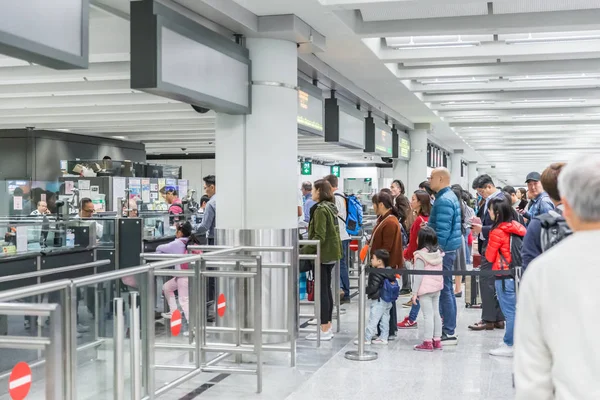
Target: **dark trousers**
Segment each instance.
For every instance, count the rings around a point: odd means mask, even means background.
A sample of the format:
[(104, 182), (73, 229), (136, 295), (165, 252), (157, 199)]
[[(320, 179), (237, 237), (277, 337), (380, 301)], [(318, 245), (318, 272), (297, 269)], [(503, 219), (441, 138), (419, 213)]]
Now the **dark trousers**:
[(326, 324), (332, 321), (333, 309), (334, 301), (333, 303), (332, 284), (332, 272), (335, 265), (327, 264), (321, 264), (320, 279), (321, 279), (320, 286), (320, 297), (321, 295), (320, 304), (320, 312), (321, 324)]
[[(504, 321), (505, 318), (502, 312), (496, 295), (495, 280), (495, 276), (485, 276), (483, 275), (479, 277), (480, 290), (482, 305), (482, 320), (485, 322), (493, 322)], [(486, 248), (482, 248), (483, 251), (481, 259), (481, 271), (487, 271), (492, 270), (492, 264), (486, 260), (484, 255)]]
[[(207, 298), (207, 303), (210, 305), (214, 303), (216, 299), (216, 278), (210, 276), (207, 280), (207, 292), (206, 290)], [(215, 239), (213, 238), (208, 238), (208, 245), (212, 245), (211, 246), (215, 245)]]

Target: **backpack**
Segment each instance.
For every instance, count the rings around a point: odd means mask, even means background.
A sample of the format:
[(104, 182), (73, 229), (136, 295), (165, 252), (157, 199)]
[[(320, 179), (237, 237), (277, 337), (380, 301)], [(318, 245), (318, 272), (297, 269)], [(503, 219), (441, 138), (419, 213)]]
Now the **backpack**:
[(358, 199), (355, 195), (345, 196), (339, 193), (334, 196), (339, 196), (344, 198), (346, 206), (346, 212), (347, 216), (346, 220), (345, 220), (338, 216), (345, 224), (347, 233), (351, 236), (357, 236), (360, 232), (362, 228), (363, 220), (363, 209), (362, 205)]
[[(522, 253), (523, 237), (517, 235), (511, 234), (510, 239), (511, 262), (508, 266), (508, 269), (513, 270), (517, 267), (521, 267), (523, 264), (522, 257)], [(508, 263), (500, 251), (500, 256), (505, 265), (509, 264)]]
[(402, 242), (403, 248), (406, 248), (408, 246), (409, 242), (409, 235), (408, 233), (402, 224), (400, 224), (402, 237)]
[(536, 217), (541, 223), (542, 230), (541, 231), (541, 242), (542, 252), (545, 252), (557, 244), (565, 238), (571, 235), (572, 231), (569, 227), (564, 217), (559, 213), (555, 211), (551, 211), (546, 214), (540, 215)]
[(386, 278), (383, 284), (380, 295), (381, 301), (393, 303), (398, 299), (400, 290), (398, 282), (395, 280), (391, 281)]

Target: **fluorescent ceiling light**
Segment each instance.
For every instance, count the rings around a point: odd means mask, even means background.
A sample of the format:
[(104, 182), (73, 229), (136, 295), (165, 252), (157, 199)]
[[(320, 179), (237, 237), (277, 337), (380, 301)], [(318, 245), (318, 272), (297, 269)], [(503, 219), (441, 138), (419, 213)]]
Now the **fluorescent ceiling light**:
[(448, 48), (462, 48), (479, 46), (482, 43), (478, 41), (462, 41), (461, 36), (458, 37), (458, 41), (446, 42), (414, 43), (413, 37), (411, 35), (409, 44), (400, 44), (392, 46), (395, 50), (412, 50), (425, 49)]
[(513, 104), (524, 104), (547, 103), (585, 103), (587, 99), (576, 99), (571, 98), (567, 99), (532, 99), (516, 100), (510, 102)]
[(499, 119), (499, 116), (495, 115), (463, 115), (465, 116), (460, 116), (448, 117), (446, 118), (457, 119)]
[(582, 73), (580, 74), (569, 74), (547, 75), (517, 76), (508, 78), (509, 81), (536, 81), (559, 80), (572, 80), (589, 79), (600, 78), (600, 74), (596, 73)]
[(128, 138), (124, 136), (123, 136), (112, 136), (112, 138), (117, 139), (124, 140)]
[(504, 42), (509, 45), (536, 44), (547, 44), (560, 43), (581, 41), (585, 41), (600, 40), (600, 35), (585, 35), (575, 36), (553, 37), (544, 37), (534, 38), (530, 33), (528, 38), (524, 39), (508, 39)]
[(490, 79), (486, 78), (477, 78), (473, 77), (471, 78), (447, 79), (433, 79), (418, 81), (420, 84), (425, 85), (450, 84), (465, 83), (465, 84), (488, 83)]
[(536, 115), (518, 115), (513, 117), (513, 119), (547, 119), (562, 118), (566, 117), (567, 118), (571, 118), (574, 116), (571, 114), (538, 114)]
[(66, 132), (70, 132), (70, 129), (58, 128), (59, 129), (54, 129), (55, 131)]
[(481, 100), (483, 101), (454, 101), (444, 102), (440, 103), (440, 105), (445, 106), (456, 106), (469, 105), (490, 104), (494, 104), (497, 102), (493, 101), (487, 101)]

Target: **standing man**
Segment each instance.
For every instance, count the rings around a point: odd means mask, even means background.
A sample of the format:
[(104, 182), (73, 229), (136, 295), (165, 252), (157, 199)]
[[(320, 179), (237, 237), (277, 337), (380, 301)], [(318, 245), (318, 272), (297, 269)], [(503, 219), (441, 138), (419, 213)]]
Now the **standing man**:
[(203, 218), (201, 223), (197, 228), (197, 233), (201, 235), (207, 235), (209, 245), (215, 245), (214, 231), (216, 222), (216, 177), (213, 175), (208, 175), (203, 178), (205, 192), (209, 199), (204, 210)]
[[(489, 175), (485, 174), (480, 176), (475, 179), (472, 186), (485, 201), (483, 208), (479, 210), (479, 215), (482, 222), (472, 224), (472, 231), (479, 236), (478, 245), (479, 254), (481, 254), (481, 271), (492, 270), (492, 263), (488, 262), (485, 256), (488, 243), (489, 235), (494, 223), (489, 214), (488, 209), (488, 205), (491, 200), (500, 196), (504, 196), (501, 191), (497, 190), (492, 179)], [(500, 329), (504, 329), (505, 325), (505, 319), (502, 313), (496, 296), (495, 281), (495, 276), (480, 276), (479, 280), (482, 303), (482, 320), (468, 327), (474, 331), (492, 330), (496, 328)]]
[(166, 201), (169, 206), (168, 210), (169, 214), (178, 215), (184, 213), (183, 206), (181, 201), (178, 196), (178, 192), (176, 188), (171, 186), (165, 187), (165, 197)]
[(547, 193), (545, 191), (540, 181), (542, 176), (537, 172), (532, 172), (527, 175), (526, 182), (531, 200), (529, 208), (527, 211), (522, 213), (528, 224), (536, 217), (547, 213), (550, 211), (555, 209), (554, 204)]
[(303, 218), (304, 222), (309, 223), (310, 219), (310, 210), (316, 203), (312, 198), (312, 182), (307, 181), (302, 184), (302, 189), (301, 189), (303, 197), (303, 213), (304, 217)]
[(501, 190), (506, 193), (507, 193), (511, 196), (510, 199), (513, 209), (517, 210), (520, 203), (520, 199), (518, 197), (517, 192), (513, 186), (506, 186)]
[(600, 240), (600, 159), (595, 155), (580, 157), (563, 169), (558, 178), (558, 185), (564, 209), (563, 215), (574, 233), (533, 261), (525, 274), (519, 294), (515, 327), (515, 346), (514, 375), (517, 400), (542, 399), (598, 399), (600, 392), (600, 359), (596, 348), (590, 343), (596, 343), (600, 324), (598, 313), (600, 302), (600, 292), (598, 288), (598, 255), (595, 250)]
[(338, 218), (340, 234), (340, 238), (342, 243), (342, 258), (340, 261), (340, 283), (341, 281), (340, 295), (341, 303), (346, 303), (350, 302), (350, 288), (348, 262), (349, 257), (348, 256), (350, 240), (350, 236), (346, 230), (347, 212), (347, 199), (343, 192), (338, 188), (339, 182), (338, 178), (334, 175), (327, 175), (324, 179), (329, 182), (332, 187), (333, 194), (335, 199), (335, 204), (338, 211)]
[[(443, 167), (432, 170), (430, 186), (432, 191), (436, 192), (435, 199), (428, 224), (437, 234), (440, 247), (444, 251), (443, 266), (443, 271), (452, 271), (457, 254), (457, 250), (462, 246), (463, 237), (461, 227), (461, 207), (458, 199), (450, 187), (451, 174), (448, 169)], [(458, 338), (455, 334), (457, 311), (456, 300), (451, 276), (444, 276), (444, 285), (440, 297), (440, 309), (443, 321), (442, 343), (446, 346), (458, 345)]]

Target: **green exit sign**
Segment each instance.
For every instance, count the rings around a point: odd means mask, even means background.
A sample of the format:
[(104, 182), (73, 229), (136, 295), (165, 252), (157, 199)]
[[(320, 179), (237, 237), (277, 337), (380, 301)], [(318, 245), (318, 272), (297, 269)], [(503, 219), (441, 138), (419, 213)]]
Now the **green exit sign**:
[(367, 183), (368, 183), (372, 182), (372, 178), (364, 178), (364, 182)]
[(339, 178), (340, 176), (340, 166), (331, 166), (331, 174)]
[(312, 175), (312, 162), (310, 161), (306, 161), (301, 163), (301, 175)]

